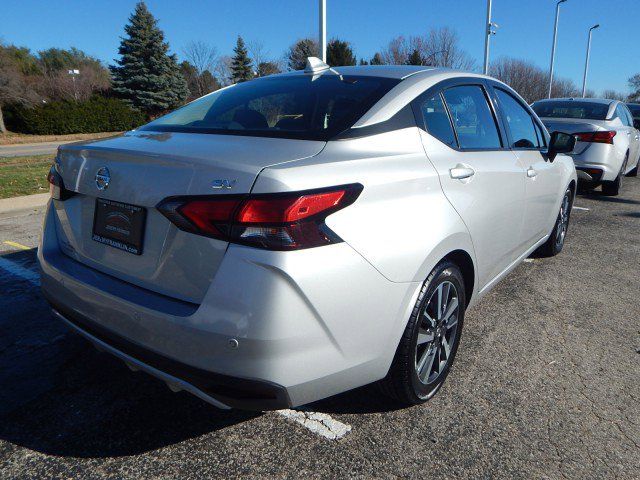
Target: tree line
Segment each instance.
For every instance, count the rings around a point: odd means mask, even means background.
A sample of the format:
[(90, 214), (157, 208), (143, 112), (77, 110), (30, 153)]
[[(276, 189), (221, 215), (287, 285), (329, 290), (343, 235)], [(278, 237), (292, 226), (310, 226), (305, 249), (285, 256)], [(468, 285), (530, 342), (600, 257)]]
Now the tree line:
[[(156, 20), (144, 2), (139, 2), (124, 28), (125, 32), (118, 51), (119, 57), (113, 65), (106, 67), (97, 59), (76, 48), (66, 49), (52, 48), (34, 53), (24, 47), (0, 44), (0, 132), (6, 132), (3, 112), (7, 112), (8, 123), (29, 129), (29, 122), (39, 121), (47, 125), (46, 129), (55, 129), (56, 115), (69, 115), (76, 105), (92, 101), (104, 110), (102, 116), (84, 125), (67, 125), (67, 130), (98, 128), (103, 118), (109, 119), (106, 128), (120, 128), (128, 122), (126, 118), (113, 121), (114, 112), (124, 117), (131, 116), (139, 123), (227, 85), (289, 70), (304, 69), (307, 56), (319, 56), (318, 42), (311, 38), (297, 39), (280, 58), (270, 58), (260, 41), (247, 42), (239, 35), (232, 55), (219, 55), (217, 49), (202, 41), (191, 41), (182, 51), (184, 60), (180, 62), (169, 46)], [(434, 66), (473, 71), (477, 70), (477, 65), (460, 46), (456, 32), (448, 27), (433, 28), (424, 35), (395, 37), (370, 58), (357, 58), (351, 43), (336, 37), (327, 43), (327, 63), (331, 66), (400, 64)], [(503, 57), (490, 66), (490, 74), (510, 85), (529, 102), (546, 97), (548, 92), (548, 73), (527, 60)], [(640, 73), (628, 79), (633, 93), (628, 96), (610, 89), (601, 93), (603, 97), (640, 102)], [(552, 97), (581, 96), (577, 85), (569, 79), (557, 78), (553, 82)], [(75, 116), (81, 124), (84, 113)], [(595, 92), (589, 90), (586, 96), (595, 96)], [(92, 111), (85, 106), (77, 111)], [(105, 99), (96, 102), (96, 96)]]

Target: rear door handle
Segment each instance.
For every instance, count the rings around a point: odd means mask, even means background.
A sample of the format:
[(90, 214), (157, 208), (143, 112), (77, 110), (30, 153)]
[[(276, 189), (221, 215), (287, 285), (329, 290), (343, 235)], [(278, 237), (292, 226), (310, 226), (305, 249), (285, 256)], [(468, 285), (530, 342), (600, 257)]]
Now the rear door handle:
[(529, 167), (527, 171), (527, 177), (532, 178), (536, 177), (537, 175), (537, 171), (531, 167)]
[(475, 174), (475, 170), (473, 168), (459, 164), (455, 167), (450, 169), (450, 175), (452, 179), (460, 179), (460, 180), (464, 179), (469, 178)]

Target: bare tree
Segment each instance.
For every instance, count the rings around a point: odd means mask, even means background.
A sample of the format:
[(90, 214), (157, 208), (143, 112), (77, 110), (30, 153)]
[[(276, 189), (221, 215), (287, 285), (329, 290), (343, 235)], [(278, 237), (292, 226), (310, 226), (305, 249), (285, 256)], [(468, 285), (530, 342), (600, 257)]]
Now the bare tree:
[[(548, 93), (548, 75), (546, 71), (534, 64), (525, 60), (507, 57), (503, 57), (492, 63), (490, 69), (490, 74), (510, 86), (520, 94), (527, 102), (531, 103), (535, 101), (546, 97)], [(556, 98), (561, 97), (574, 97), (580, 94), (575, 84), (571, 81), (566, 79), (559, 78), (554, 80), (552, 91), (552, 97)]]
[(456, 69), (471, 70), (475, 69), (475, 63), (459, 46), (459, 41), (455, 31), (447, 27), (432, 29), (425, 35), (408, 37), (400, 36), (393, 38), (381, 53), (381, 59), (386, 64), (394, 64), (399, 65), (408, 63), (412, 54), (416, 60), (420, 56), (422, 64)]
[[(190, 41), (183, 50), (183, 54), (191, 66), (193, 66), (193, 72), (185, 74), (190, 77), (186, 79), (191, 91), (195, 88), (196, 92), (192, 91), (192, 96), (199, 97), (205, 95), (215, 89), (215, 85), (210, 80), (210, 75), (214, 70), (218, 61), (218, 54), (216, 48), (201, 41)], [(184, 68), (182, 72), (189, 72), (189, 69)], [(209, 71), (209, 75), (205, 74)]]
[(227, 55), (222, 55), (218, 60), (214, 68), (214, 74), (222, 86), (229, 86), (232, 82), (232, 77), (231, 68), (232, 58)]
[(618, 91), (612, 89), (608, 89), (603, 91), (601, 96), (603, 98), (622, 101), (626, 101), (627, 97), (626, 95)]
[(29, 77), (22, 72), (15, 60), (4, 46), (0, 44), (0, 133), (5, 134), (6, 130), (2, 111), (2, 107), (12, 104), (32, 104), (38, 101), (39, 97), (33, 88)]

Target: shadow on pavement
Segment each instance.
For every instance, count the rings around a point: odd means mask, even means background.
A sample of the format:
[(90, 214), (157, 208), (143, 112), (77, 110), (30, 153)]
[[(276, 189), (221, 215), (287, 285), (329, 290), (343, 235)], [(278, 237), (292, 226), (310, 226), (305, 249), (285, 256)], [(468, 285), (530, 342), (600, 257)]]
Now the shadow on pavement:
[[(123, 363), (107, 354), (100, 354), (83, 339), (70, 331), (51, 315), (37, 285), (0, 268), (0, 390), (0, 439), (38, 452), (65, 457), (95, 458), (133, 455), (157, 449), (216, 431), (257, 417), (261, 413), (220, 410), (187, 393), (174, 394), (161, 382), (143, 373), (132, 373)], [(35, 250), (1, 255), (16, 265), (34, 271), (36, 265)]]
[(608, 196), (594, 192), (587, 192), (583, 193), (579, 193), (579, 196), (590, 199), (598, 201), (602, 201), (612, 203), (616, 203), (636, 205), (640, 205), (640, 201), (626, 198), (622, 198), (619, 196)]

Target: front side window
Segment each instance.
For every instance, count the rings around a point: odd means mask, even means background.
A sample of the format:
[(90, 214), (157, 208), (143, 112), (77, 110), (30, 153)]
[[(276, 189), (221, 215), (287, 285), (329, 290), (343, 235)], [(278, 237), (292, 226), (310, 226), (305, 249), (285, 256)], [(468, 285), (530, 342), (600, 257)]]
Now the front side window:
[(330, 73), (319, 76), (299, 75), (264, 78), (238, 84), (203, 97), (142, 127), (141, 130), (172, 132), (207, 133), (292, 138), (318, 140), (327, 140), (350, 127), (386, 93), (400, 81), (395, 79), (373, 77), (340, 75)]
[(482, 87), (475, 85), (451, 87), (443, 92), (444, 97), (452, 117), (460, 147), (464, 149), (498, 149), (502, 147), (495, 119), (488, 104)]
[(502, 109), (502, 114), (507, 123), (511, 136), (511, 148), (539, 148), (540, 145), (533, 118), (513, 96), (501, 89), (495, 89), (498, 98)]
[(455, 148), (457, 147), (456, 137), (443, 101), (439, 93), (434, 95), (422, 97), (418, 99), (418, 108), (423, 120), (427, 131), (433, 136), (450, 147)]

